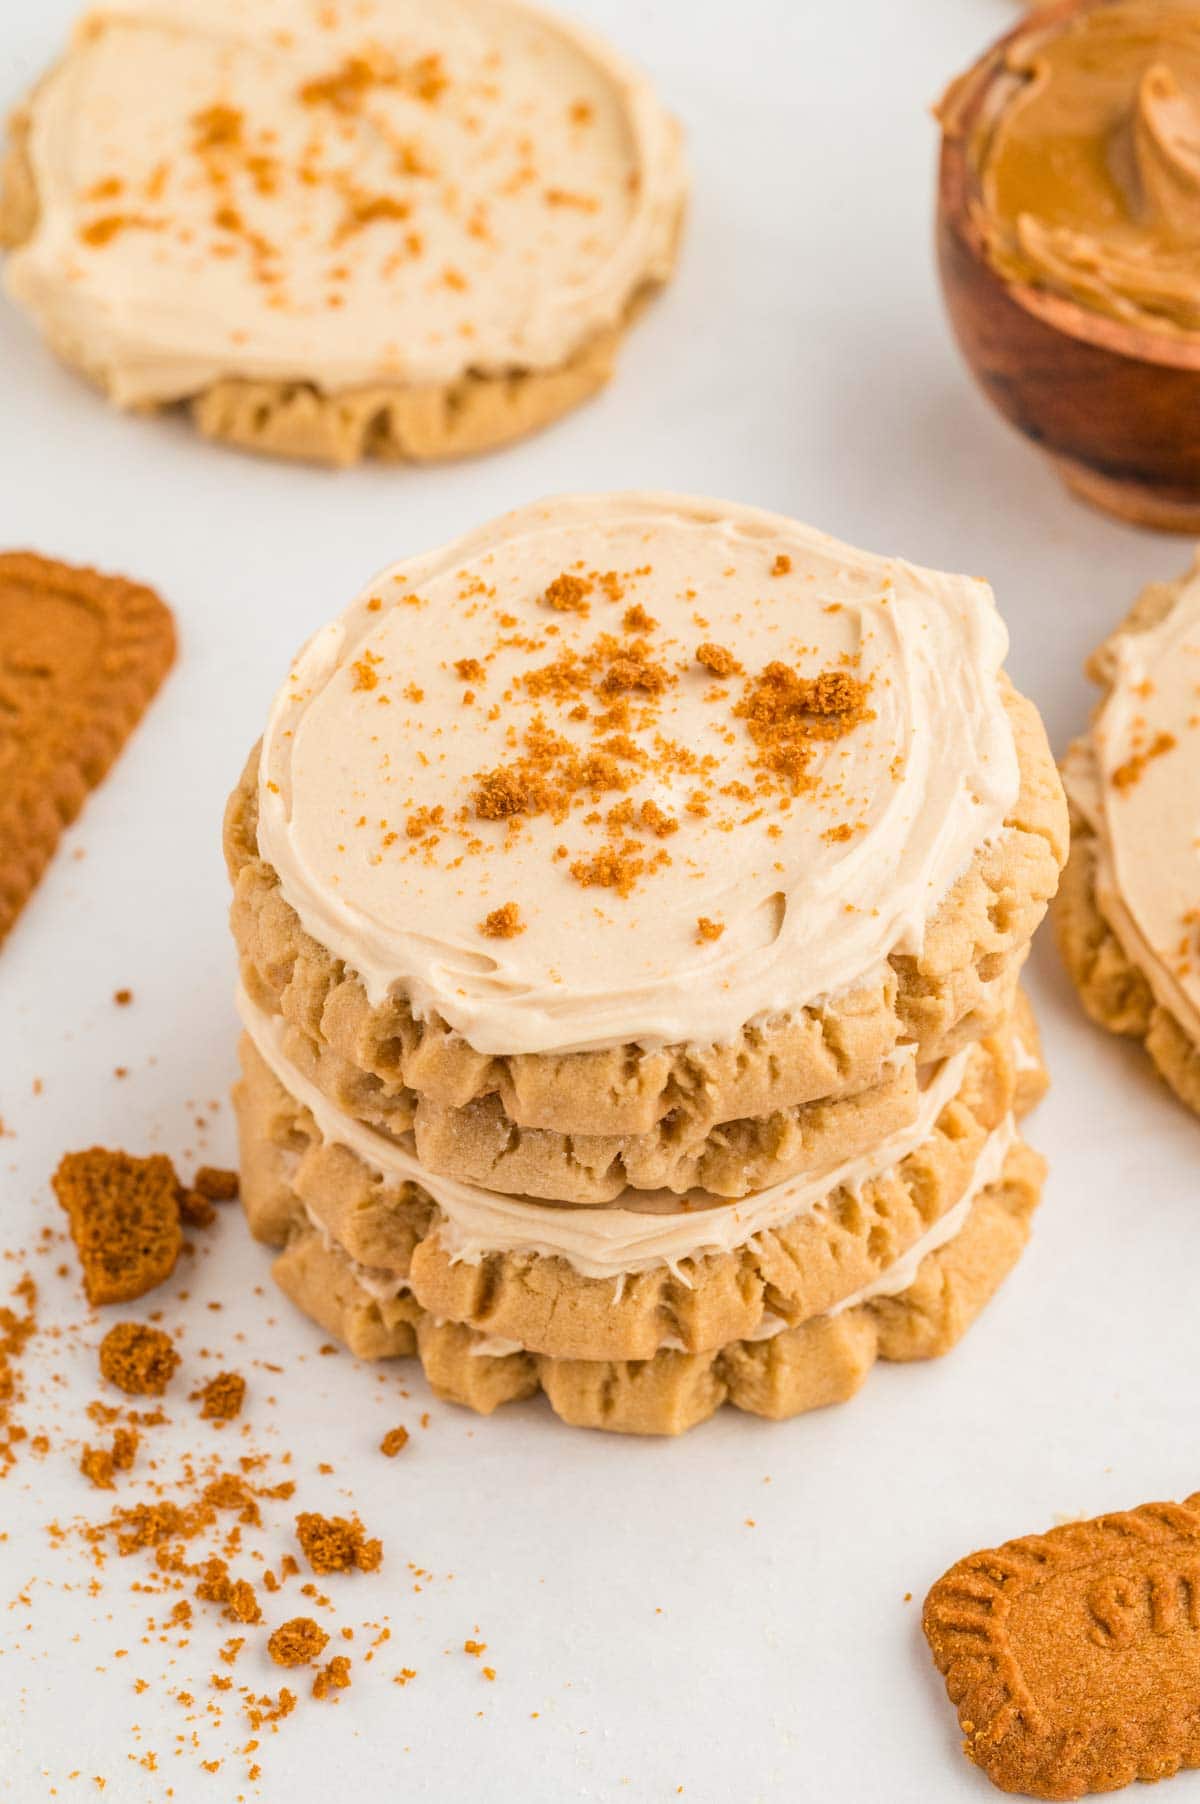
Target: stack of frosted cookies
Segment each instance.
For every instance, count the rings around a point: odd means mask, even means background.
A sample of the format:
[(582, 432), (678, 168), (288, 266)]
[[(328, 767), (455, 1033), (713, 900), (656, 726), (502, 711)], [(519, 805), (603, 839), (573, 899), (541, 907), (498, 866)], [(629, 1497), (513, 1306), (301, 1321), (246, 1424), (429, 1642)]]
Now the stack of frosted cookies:
[(722, 502), (636, 494), (562, 499), (526, 509), (387, 571), (302, 650), (226, 813), (240, 971), (242, 1196), (255, 1235), (281, 1248), (274, 1274), (291, 1299), (363, 1358), (416, 1354), (437, 1393), (482, 1411), (541, 1390), (566, 1422), (632, 1432), (679, 1433), (726, 1403), (776, 1418), (849, 1398), (877, 1358), (914, 1360), (950, 1349), (1021, 1253), (1043, 1173), (1017, 1125), (1045, 1085), (1037, 1038), (1018, 976), (1067, 854), (1066, 805), (1040, 720), (1002, 673), (1007, 637), (986, 585), (859, 552), (789, 520)]

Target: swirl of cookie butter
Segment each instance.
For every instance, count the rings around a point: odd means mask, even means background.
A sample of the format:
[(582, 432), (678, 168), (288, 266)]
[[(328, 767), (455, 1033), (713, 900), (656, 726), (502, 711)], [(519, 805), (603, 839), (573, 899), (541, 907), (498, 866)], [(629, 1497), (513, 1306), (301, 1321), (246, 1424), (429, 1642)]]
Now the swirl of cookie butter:
[(1111, 685), (1088, 734), (1071, 745), (1062, 770), (1069, 799), (1095, 835), (1095, 887), (1098, 906), (1130, 961), (1143, 973), (1158, 1004), (1174, 1016), (1194, 1044), (1200, 1044), (1200, 572), (1193, 569), (1166, 615), (1147, 630), (1122, 631), (1104, 648), (1105, 679)]
[(878, 977), (890, 954), (919, 952), (928, 919), (977, 851), (999, 834), (1019, 790), (1016, 751), (997, 680), (1008, 640), (986, 584), (865, 554), (782, 517), (723, 502), (635, 494), (565, 498), (520, 510), (446, 547), (392, 567), (302, 650), (271, 711), (260, 766), (258, 843), (305, 928), (360, 975), (372, 1004), (401, 992), (418, 1018), (436, 1014), (483, 1054), (534, 1053), (728, 1040), (752, 1020), (778, 1017)]
[[(345, 1147), (388, 1182), (417, 1184), (442, 1211), (439, 1239), (454, 1260), (474, 1264), (491, 1254), (523, 1254), (562, 1258), (584, 1277), (613, 1280), (705, 1255), (730, 1252), (822, 1205), (840, 1188), (853, 1190), (895, 1168), (931, 1135), (939, 1115), (961, 1086), (969, 1052), (963, 1051), (924, 1073), (919, 1107), (912, 1121), (865, 1153), (820, 1172), (791, 1179), (734, 1202), (698, 1190), (686, 1196), (628, 1189), (621, 1202), (601, 1208), (556, 1205), (483, 1189), (427, 1170), (403, 1144), (339, 1111), (291, 1062), (282, 1048), (280, 1020), (265, 1014), (240, 990), (237, 1007), (249, 1037), (282, 1086), (311, 1114), (325, 1142)], [(993, 1179), (1013, 1134), (1009, 1125), (982, 1152), (970, 1196)], [(870, 1293), (886, 1289), (889, 1273)]]
[[(1008, 48), (998, 101), (982, 115), (973, 152), (981, 180), (977, 216), (995, 266), (1007, 278), (1057, 292), (1099, 313), (1152, 329), (1194, 333), (1200, 329), (1200, 13), (1190, 0), (1112, 0), (1107, 4), (1036, 12)], [(947, 118), (953, 118), (954, 88), (945, 102)]]
[(625, 318), (640, 289), (668, 275), (686, 189), (678, 130), (638, 71), (582, 28), (517, 0), (371, 0), (336, 8), (314, 0), (130, 0), (85, 14), (65, 57), (38, 87), (29, 105), (27, 149), (38, 214), (31, 235), (10, 258), (6, 284), (60, 352), (89, 371), (120, 405), (164, 403), (192, 396), (222, 378), (311, 382), (327, 393), (375, 382), (445, 385), (467, 374), (553, 370)]

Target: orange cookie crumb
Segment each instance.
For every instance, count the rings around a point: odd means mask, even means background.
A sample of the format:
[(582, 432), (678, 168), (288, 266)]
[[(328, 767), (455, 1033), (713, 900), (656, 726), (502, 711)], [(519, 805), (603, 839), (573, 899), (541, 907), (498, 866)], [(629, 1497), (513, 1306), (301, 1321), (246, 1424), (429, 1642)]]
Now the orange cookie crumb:
[(385, 1456), (392, 1458), (399, 1454), (408, 1443), (409, 1435), (407, 1428), (403, 1426), (397, 1426), (386, 1432), (380, 1443), (380, 1450)]
[(479, 925), (479, 931), (486, 937), (507, 939), (515, 937), (525, 931), (525, 925), (521, 918), (518, 905), (511, 901), (490, 912)]
[(179, 1363), (179, 1356), (169, 1336), (160, 1330), (142, 1323), (123, 1322), (113, 1325), (99, 1345), (99, 1363), (102, 1376), (129, 1395), (163, 1395)]
[(740, 673), (742, 669), (740, 662), (729, 648), (713, 642), (705, 641), (698, 646), (695, 654), (697, 662), (714, 674), (721, 677)]
[(68, 1218), (72, 1238), (78, 1251), (87, 1301), (95, 1305), (134, 1300), (163, 1282), (172, 1273), (180, 1252), (179, 1184), (171, 1161), (162, 1154), (138, 1159), (124, 1152), (97, 1147), (64, 1156), (52, 1178), (53, 1189)]
[(359, 1518), (327, 1517), (315, 1512), (303, 1512), (296, 1517), (297, 1537), (312, 1570), (319, 1574), (356, 1569), (366, 1572), (377, 1570), (384, 1554), (379, 1539), (367, 1539)]
[(351, 1660), (343, 1655), (335, 1655), (314, 1677), (312, 1685), (312, 1695), (318, 1699), (325, 1699), (333, 1689), (346, 1689), (351, 1683)]
[(212, 1202), (223, 1202), (235, 1200), (239, 1192), (239, 1176), (236, 1171), (206, 1165), (198, 1168), (193, 1179), (192, 1188), (201, 1196)]
[(201, 1415), (204, 1419), (217, 1420), (231, 1420), (240, 1414), (245, 1398), (246, 1385), (244, 1377), (234, 1372), (222, 1372), (207, 1381), (194, 1396), (201, 1400)]
[(287, 1621), (274, 1631), (268, 1640), (268, 1652), (276, 1664), (287, 1667), (309, 1664), (321, 1654), (328, 1642), (330, 1636), (310, 1617), (295, 1617)]
[(564, 572), (548, 585), (543, 597), (544, 604), (556, 611), (586, 613), (588, 609), (586, 599), (591, 586), (588, 582)]

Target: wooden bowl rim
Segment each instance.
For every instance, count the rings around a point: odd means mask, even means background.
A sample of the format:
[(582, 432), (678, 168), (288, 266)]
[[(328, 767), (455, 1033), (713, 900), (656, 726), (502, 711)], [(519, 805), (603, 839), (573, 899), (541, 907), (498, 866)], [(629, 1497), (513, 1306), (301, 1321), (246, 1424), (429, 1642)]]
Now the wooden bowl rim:
[(1114, 320), (1067, 297), (1004, 277), (991, 263), (972, 204), (979, 190), (969, 153), (971, 136), (995, 83), (1005, 76), (1008, 47), (1037, 27), (1053, 27), (1085, 11), (1097, 10), (1115, 0), (1058, 0), (1027, 15), (999, 38), (950, 86), (954, 117), (942, 121), (938, 192), (939, 215), (951, 226), (995, 284), (1005, 290), (1016, 304), (1051, 328), (1065, 335), (1130, 360), (1165, 366), (1182, 371), (1200, 371), (1200, 333), (1192, 340)]

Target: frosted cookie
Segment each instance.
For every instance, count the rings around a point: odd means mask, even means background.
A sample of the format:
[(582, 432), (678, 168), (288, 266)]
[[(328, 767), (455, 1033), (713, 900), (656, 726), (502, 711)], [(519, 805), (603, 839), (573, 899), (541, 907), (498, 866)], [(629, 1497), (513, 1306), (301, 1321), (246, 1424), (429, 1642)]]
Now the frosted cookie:
[(543, 425), (592, 394), (609, 378), (625, 326), (672, 269), (686, 190), (678, 131), (639, 72), (580, 26), (517, 0), (370, 0), (345, 8), (310, 0), (141, 0), (86, 12), (63, 58), (41, 81), (16, 119), (0, 208), (0, 235), (11, 247), (6, 286), (56, 351), (125, 408), (185, 405), (204, 434), (258, 451), (346, 464), (366, 455), (430, 460), (489, 449)]
[(437, 1177), (385, 1136), (339, 1113), (285, 1057), (274, 1023), (243, 1000), (242, 1081), (235, 1094), (241, 1146), (244, 1204), (254, 1234), (273, 1245), (321, 1240), (362, 1292), (383, 1303), (410, 1296), (425, 1312), (556, 1359), (644, 1359), (665, 1347), (697, 1354), (800, 1324), (865, 1289), (904, 1288), (894, 1277), (958, 1231), (980, 1193), (994, 1182), (1016, 1137), (1016, 1123), (1041, 1096), (1046, 1080), (1028, 1004), (1002, 1031), (925, 1073), (915, 1122), (850, 1160), (733, 1203), (700, 1191), (683, 1198), (629, 1191), (610, 1208), (575, 1209), (492, 1192)]
[[(1039, 718), (1002, 674), (1006, 636), (986, 585), (859, 552), (789, 520), (747, 508), (668, 495), (568, 497), (519, 511), (449, 546), (389, 569), (300, 653), (226, 817), (242, 983), (255, 1004), (301, 1031), (306, 1072), (346, 1113), (400, 1136), (414, 1130), (428, 1166), (503, 1189), (503, 1157), (481, 1166), (469, 1129), (482, 1113), (493, 1139), (541, 1135), (517, 1182), (543, 1196), (573, 1196), (574, 1136), (628, 1137), (658, 1185), (664, 1149), (684, 1144), (699, 1162), (723, 1128), (871, 1089), (906, 1047), (921, 1065), (949, 1057), (1001, 1021), (1066, 851), (1066, 806)], [(626, 1147), (603, 1168), (630, 1180)]]
[(1149, 585), (1120, 630), (1104, 643), (1089, 664), (1089, 672), (1106, 690), (1088, 732), (1071, 746), (1063, 765), (1072, 818), (1072, 850), (1054, 916), (1059, 944), (1088, 1014), (1108, 1030), (1142, 1040), (1157, 1069), (1184, 1102), (1200, 1112), (1200, 575), (1195, 569), (1176, 583)]
[(758, 1416), (781, 1419), (850, 1399), (877, 1359), (909, 1361), (939, 1356), (954, 1347), (1020, 1256), (1041, 1191), (1043, 1168), (1039, 1158), (1017, 1137), (947, 1237), (932, 1230), (889, 1275), (793, 1328), (774, 1317), (759, 1335), (696, 1354), (665, 1345), (646, 1358), (615, 1360), (552, 1357), (526, 1350), (517, 1342), (429, 1314), (409, 1291), (379, 1293), (338, 1247), (313, 1230), (294, 1235), (274, 1265), (276, 1280), (294, 1303), (363, 1359), (418, 1355), (428, 1380), (439, 1396), (484, 1413), (542, 1390), (556, 1414), (571, 1425), (646, 1434), (678, 1434), (711, 1416), (725, 1401)]

